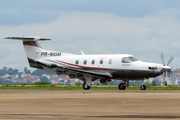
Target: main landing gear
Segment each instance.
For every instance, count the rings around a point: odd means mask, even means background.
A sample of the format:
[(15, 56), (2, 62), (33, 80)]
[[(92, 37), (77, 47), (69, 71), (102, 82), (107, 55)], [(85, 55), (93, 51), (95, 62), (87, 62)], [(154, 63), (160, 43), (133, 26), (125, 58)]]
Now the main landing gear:
[(118, 87), (120, 91), (121, 90), (125, 90), (126, 88), (125, 83), (120, 83)]
[[(125, 90), (127, 86), (128, 88), (129, 86), (129, 80), (125, 79), (126, 80), (122, 80), (122, 81), (118, 86), (119, 90)], [(143, 81), (142, 79), (142, 84), (140, 88), (142, 90), (146, 90), (146, 86), (144, 85), (145, 77)]]
[(83, 87), (84, 90), (89, 90), (90, 88), (91, 87), (87, 85), (86, 82), (84, 82)]
[(144, 83), (146, 79), (145, 77), (142, 81), (142, 84), (140, 88), (142, 90), (146, 90), (146, 85), (145, 87)]
[(119, 85), (119, 87), (118, 85), (119, 90), (125, 90), (127, 86), (128, 88), (129, 86), (129, 80), (122, 80), (122, 81)]

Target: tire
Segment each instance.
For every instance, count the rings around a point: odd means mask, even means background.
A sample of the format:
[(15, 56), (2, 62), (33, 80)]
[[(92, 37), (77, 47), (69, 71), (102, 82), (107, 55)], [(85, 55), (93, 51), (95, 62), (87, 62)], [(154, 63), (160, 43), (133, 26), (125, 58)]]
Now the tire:
[(120, 91), (121, 90), (125, 90), (126, 88), (127, 87), (122, 85), (124, 85), (124, 83), (120, 83), (118, 87)]
[(90, 88), (90, 86), (86, 85), (86, 83), (83, 84), (83, 89), (85, 90), (89, 90)]
[(146, 86), (144, 85), (143, 85), (139, 88), (142, 90), (146, 90)]
[(123, 89), (124, 91), (126, 88), (126, 86), (124, 86), (125, 83), (123, 83)]

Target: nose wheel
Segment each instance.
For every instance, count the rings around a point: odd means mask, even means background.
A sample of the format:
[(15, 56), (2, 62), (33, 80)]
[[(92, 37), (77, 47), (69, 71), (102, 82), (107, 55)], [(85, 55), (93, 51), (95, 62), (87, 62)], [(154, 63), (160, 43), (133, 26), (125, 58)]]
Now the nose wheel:
[(140, 89), (142, 90), (146, 90), (146, 86), (145, 85), (141, 85)]
[(91, 87), (87, 85), (86, 82), (84, 82), (83, 87), (84, 90), (89, 90), (90, 88)]

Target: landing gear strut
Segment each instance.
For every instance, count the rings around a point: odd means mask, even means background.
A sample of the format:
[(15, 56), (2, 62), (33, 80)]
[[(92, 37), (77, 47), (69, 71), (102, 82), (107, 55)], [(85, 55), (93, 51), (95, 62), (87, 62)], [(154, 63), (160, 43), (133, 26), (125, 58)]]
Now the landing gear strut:
[(125, 90), (127, 86), (128, 88), (129, 86), (129, 80), (127, 78), (126, 80), (122, 80), (122, 81), (119, 85), (119, 87), (118, 85), (119, 90)]
[(140, 88), (142, 90), (146, 90), (146, 86), (144, 85), (145, 79), (145, 77), (143, 81), (142, 79), (142, 84)]
[(141, 88), (140, 86), (141, 90), (146, 90), (146, 86), (143, 84), (142, 86), (141, 84)]

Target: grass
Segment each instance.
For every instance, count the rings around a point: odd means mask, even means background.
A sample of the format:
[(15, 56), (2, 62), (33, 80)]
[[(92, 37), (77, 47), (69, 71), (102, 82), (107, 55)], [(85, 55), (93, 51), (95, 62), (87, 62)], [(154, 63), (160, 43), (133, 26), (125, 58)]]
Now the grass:
[[(1, 87), (0, 85), (0, 89), (24, 89), (22, 90), (27, 89), (42, 90), (83, 90), (83, 89), (82, 85), (2, 85)], [(176, 86), (163, 86), (165, 87), (159, 86), (154, 86), (146, 85), (147, 89), (145, 90), (180, 90), (180, 87)], [(118, 90), (118, 86), (111, 86), (103, 85), (101, 86), (97, 85), (93, 86), (95, 85), (91, 86), (91, 90)], [(140, 90), (140, 86), (131, 86), (128, 88), (125, 89), (127, 90)]]

